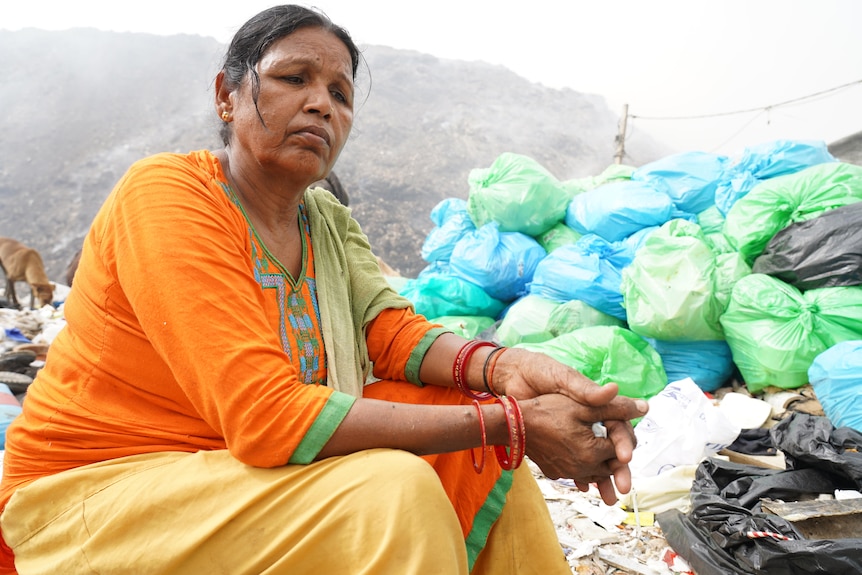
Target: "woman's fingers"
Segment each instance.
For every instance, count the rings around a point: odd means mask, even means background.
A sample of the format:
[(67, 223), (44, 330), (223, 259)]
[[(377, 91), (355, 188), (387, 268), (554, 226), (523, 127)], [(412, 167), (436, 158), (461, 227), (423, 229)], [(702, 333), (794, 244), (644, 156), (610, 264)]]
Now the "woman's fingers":
[(608, 436), (614, 445), (616, 459), (626, 464), (630, 462), (636, 445), (636, 437), (631, 423), (627, 420), (623, 421), (606, 419), (604, 422)]

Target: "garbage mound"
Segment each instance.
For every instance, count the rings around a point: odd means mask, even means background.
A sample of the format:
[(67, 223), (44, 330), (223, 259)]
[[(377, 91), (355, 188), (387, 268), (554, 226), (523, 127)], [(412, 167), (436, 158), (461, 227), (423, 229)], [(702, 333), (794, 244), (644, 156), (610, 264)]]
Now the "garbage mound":
[[(506, 152), (488, 166), (470, 171), (468, 199), (446, 198), (430, 213), (434, 225), (420, 252), (428, 266), (398, 289), (427, 318), (477, 317), (486, 328), (476, 334), (502, 344), (535, 346), (587, 328), (614, 325), (646, 340), (666, 366), (663, 385), (689, 377), (707, 393), (734, 380), (756, 395), (769, 388), (796, 389), (809, 384), (807, 373), (817, 356), (839, 343), (862, 339), (862, 230), (858, 223), (862, 208), (862, 167), (836, 161), (823, 142), (780, 140), (747, 147), (738, 157), (696, 152), (677, 153), (638, 168), (612, 164), (601, 174), (562, 181), (529, 157)], [(662, 386), (647, 386), (656, 394)], [(566, 359), (575, 368), (577, 358)]]

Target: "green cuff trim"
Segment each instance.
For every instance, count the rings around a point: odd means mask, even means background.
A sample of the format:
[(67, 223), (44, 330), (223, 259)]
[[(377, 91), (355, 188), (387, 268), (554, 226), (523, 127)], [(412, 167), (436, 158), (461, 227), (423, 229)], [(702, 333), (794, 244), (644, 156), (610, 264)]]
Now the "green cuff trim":
[(421, 387), (425, 385), (420, 381), (419, 374), (421, 364), (427, 351), (438, 337), (444, 333), (452, 333), (452, 330), (442, 327), (434, 327), (429, 329), (411, 353), (405, 368), (405, 377), (408, 382), (415, 384)]
[(334, 390), (312, 425), (308, 430), (288, 461), (291, 464), (308, 464), (312, 462), (340, 424), (349, 411), (356, 399), (351, 395)]
[(502, 470), (501, 475), (490, 492), (485, 502), (476, 515), (473, 522), (472, 528), (465, 541), (468, 558), (469, 572), (473, 569), (476, 559), (486, 544), (491, 528), (500, 516), (508, 493), (511, 488), (513, 480), (513, 471)]

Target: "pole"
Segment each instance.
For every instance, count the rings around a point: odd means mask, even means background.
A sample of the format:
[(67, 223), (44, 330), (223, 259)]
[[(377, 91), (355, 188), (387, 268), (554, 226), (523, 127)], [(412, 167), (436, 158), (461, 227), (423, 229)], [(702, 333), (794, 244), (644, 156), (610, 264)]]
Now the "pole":
[(623, 112), (618, 125), (619, 129), (618, 133), (615, 139), (616, 145), (616, 151), (614, 157), (614, 164), (621, 164), (625, 153), (625, 137), (627, 128), (628, 104), (625, 104), (623, 108)]

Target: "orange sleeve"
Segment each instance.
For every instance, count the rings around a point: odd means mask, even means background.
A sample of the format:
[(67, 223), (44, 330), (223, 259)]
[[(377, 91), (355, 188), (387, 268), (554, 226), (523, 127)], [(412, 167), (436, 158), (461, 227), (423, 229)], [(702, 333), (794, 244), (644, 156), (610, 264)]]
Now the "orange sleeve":
[[(302, 442), (305, 459), (324, 443), (352, 405), (353, 398), (324, 386), (301, 384), (278, 335), (278, 308), (271, 290), (262, 290), (255, 278), (248, 227), (240, 211), (233, 205), (211, 169), (202, 168), (192, 156), (160, 155), (134, 165), (109, 197), (92, 224), (73, 291), (66, 303), (67, 326), (54, 343), (33, 391), (27, 415), (11, 432), (18, 464), (27, 456), (35, 465), (73, 466), (136, 453), (164, 450), (228, 449), (237, 459), (253, 466), (270, 467), (288, 463)], [(22, 476), (33, 469), (18, 468)]]
[(379, 379), (404, 380), (419, 384), (418, 373), (421, 362), (427, 349), (440, 334), (448, 331), (440, 325), (428, 321), (424, 316), (417, 314), (410, 308), (384, 310), (367, 326), (366, 339), (370, 358), (374, 363), (373, 375)]

